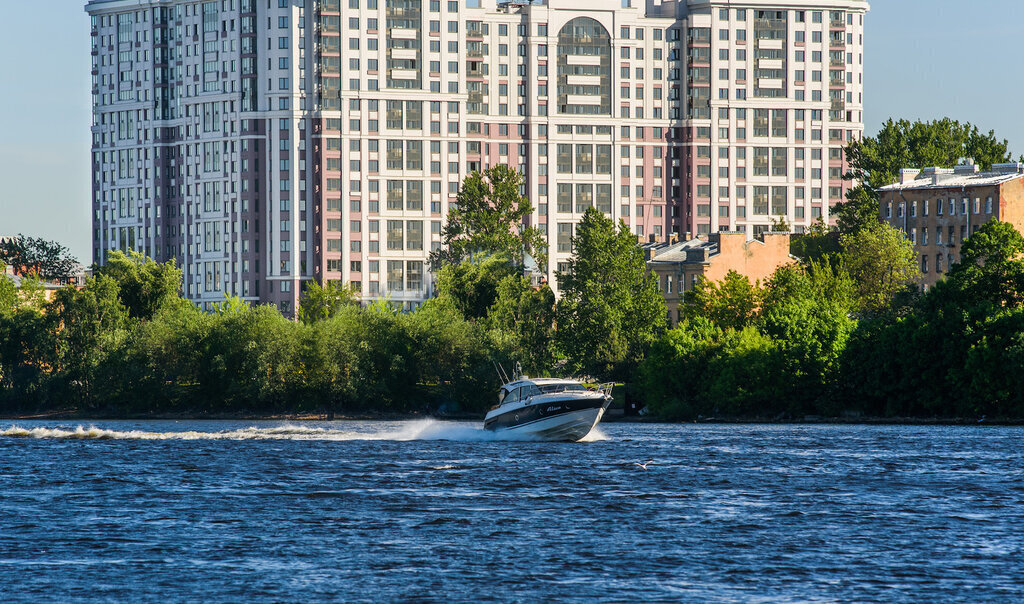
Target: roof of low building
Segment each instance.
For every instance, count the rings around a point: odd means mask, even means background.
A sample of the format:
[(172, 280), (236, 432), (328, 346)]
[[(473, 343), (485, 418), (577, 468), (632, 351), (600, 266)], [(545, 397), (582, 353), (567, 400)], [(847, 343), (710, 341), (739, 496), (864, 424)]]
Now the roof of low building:
[(1013, 164), (1009, 164), (1007, 169), (996, 170), (983, 172), (957, 172), (951, 169), (926, 169), (911, 180), (880, 187), (880, 191), (917, 190), (928, 189), (963, 188), (997, 185), (1024, 177), (1019, 168), (1010, 168)]
[(689, 240), (673, 243), (663, 242), (656, 242), (644, 243), (641, 247), (646, 250), (653, 253), (652, 262), (685, 262), (687, 259), (687, 250), (693, 250), (701, 248), (707, 248), (710, 256), (718, 252), (718, 244), (702, 240), (698, 238), (694, 238)]
[[(663, 242), (652, 242), (641, 244), (642, 248), (652, 254), (648, 263), (681, 263), (685, 262), (700, 263), (707, 262), (720, 253), (721, 249), (719, 239), (712, 235), (710, 240), (695, 238), (674, 243)], [(764, 246), (765, 242), (761, 238), (744, 239), (746, 245), (753, 243)], [(733, 231), (726, 231), (718, 234), (726, 234), (739, 235), (744, 233)], [(777, 234), (773, 232), (768, 233)]]

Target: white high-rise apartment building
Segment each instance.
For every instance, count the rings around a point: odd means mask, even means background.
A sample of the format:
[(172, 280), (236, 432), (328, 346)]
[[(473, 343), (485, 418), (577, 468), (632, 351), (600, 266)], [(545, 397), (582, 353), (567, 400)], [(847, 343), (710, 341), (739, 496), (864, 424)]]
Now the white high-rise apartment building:
[(646, 4), (621, 0), (555, 0), (526, 4), (478, 0), (92, 0), (93, 74), (94, 261), (103, 262), (109, 249), (139, 249), (159, 260), (176, 258), (184, 271), (186, 296), (210, 304), (229, 294), (294, 310), (303, 281), (351, 282), (366, 299), (385, 297), (411, 306), (431, 294), (427, 255), (440, 244), (440, 230), (463, 176), (501, 162), (520, 169), (535, 212), (530, 221), (548, 234), (550, 276), (571, 257), (571, 235), (584, 210), (591, 205), (626, 223), (642, 238), (730, 230), (759, 234), (780, 217), (800, 231), (845, 195), (843, 145), (862, 134), (863, 0), (647, 0)]

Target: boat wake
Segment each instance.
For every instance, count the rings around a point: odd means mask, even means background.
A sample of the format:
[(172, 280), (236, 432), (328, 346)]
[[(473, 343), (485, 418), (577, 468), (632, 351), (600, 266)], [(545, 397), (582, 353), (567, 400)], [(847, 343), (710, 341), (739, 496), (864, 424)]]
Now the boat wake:
[[(252, 441), (275, 440), (314, 441), (441, 441), (474, 442), (507, 441), (531, 441), (513, 434), (493, 432), (467, 424), (434, 420), (411, 421), (382, 423), (376, 422), (352, 429), (340, 429), (291, 424), (271, 427), (251, 427), (217, 431), (199, 431), (191, 430), (160, 432), (140, 430), (119, 430), (102, 428), (94, 425), (69, 427), (23, 427), (16, 425), (0, 430), (0, 438), (87, 440), (129, 440), (144, 441), (179, 440), (183, 441), (202, 440)], [(609, 439), (604, 433), (595, 428), (583, 441), (590, 442)]]

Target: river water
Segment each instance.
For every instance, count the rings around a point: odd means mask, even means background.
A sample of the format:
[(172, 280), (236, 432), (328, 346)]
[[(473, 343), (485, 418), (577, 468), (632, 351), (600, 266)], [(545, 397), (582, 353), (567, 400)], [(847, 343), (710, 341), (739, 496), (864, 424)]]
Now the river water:
[(736, 601), (1021, 601), (1024, 587), (1024, 428), (978, 426), (956, 427), (603, 424), (588, 443), (501, 442), (474, 423), (424, 422), (254, 422), (170, 421), (73, 423), (0, 421), (0, 596), (6, 601), (66, 600), (469, 602), (492, 601)]

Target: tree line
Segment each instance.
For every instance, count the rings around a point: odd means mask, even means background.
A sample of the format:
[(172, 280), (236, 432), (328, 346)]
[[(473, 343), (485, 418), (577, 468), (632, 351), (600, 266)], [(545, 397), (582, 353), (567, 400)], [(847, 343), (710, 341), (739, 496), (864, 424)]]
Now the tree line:
[[(889, 122), (878, 137), (852, 143), (846, 150), (859, 185), (839, 208), (838, 228), (818, 224), (794, 242), (793, 253), (803, 260), (782, 268), (763, 284), (731, 272), (720, 284), (702, 280), (684, 296), (681, 324), (670, 329), (657, 283), (630, 229), (591, 207), (576, 227), (568, 270), (557, 275), (561, 298), (529, 275), (530, 257), (544, 267), (547, 253), (539, 230), (526, 224), (532, 206), (519, 192), (523, 177), (505, 165), (468, 176), (445, 226), (441, 251), (431, 255), (436, 295), (413, 312), (401, 313), (384, 299), (362, 306), (353, 291), (336, 283), (306, 285), (295, 322), (284, 318), (273, 306), (254, 306), (229, 297), (208, 314), (180, 296), (182, 272), (171, 262), (161, 264), (137, 254), (113, 253), (81, 289), (63, 288), (48, 302), (38, 282), (26, 278), (20, 287), (0, 278), (0, 414), (69, 409), (88, 415), (218, 414), (318, 412), (332, 414), (435, 412), (484, 413), (498, 385), (494, 365), (520, 363), (529, 375), (572, 375), (627, 382), (629, 396), (646, 403), (654, 416), (675, 421), (702, 417), (783, 418), (849, 413), (876, 416), (1024, 416), (1024, 260), (1024, 240), (1008, 223), (984, 225), (963, 244), (961, 264), (951, 267), (945, 280), (925, 293), (919, 292), (915, 250), (901, 232), (878, 222), (875, 188), (894, 178), (892, 150), (910, 146), (924, 164), (951, 164), (967, 148), (989, 163), (1009, 158), (1005, 144), (949, 120), (918, 125)], [(925, 140), (938, 149), (957, 136), (970, 142), (941, 158), (919, 150)]]
[(502, 358), (502, 344), (462, 317), (446, 300), (431, 301), (414, 313), (402, 314), (385, 302), (362, 307), (336, 288), (313, 286), (303, 301), (301, 322), (287, 320), (271, 305), (253, 306), (230, 297), (208, 314), (180, 296), (181, 271), (170, 262), (160, 264), (136, 254), (112, 253), (81, 290), (63, 288), (47, 303), (28, 279), (19, 292), (10, 281), (0, 279), (0, 413), (66, 410), (109, 416), (171, 414), (418, 412), (460, 403), (463, 410), (478, 410), (491, 401), (477, 396), (493, 388), (492, 358)]
[[(977, 418), (981, 417), (1024, 418), (1024, 238), (1008, 223), (991, 220), (963, 243), (961, 262), (950, 269), (945, 279), (923, 294), (913, 284), (916, 272), (913, 250), (899, 231), (881, 223), (842, 238), (840, 249), (807, 262), (780, 268), (765, 284), (754, 284), (733, 272), (720, 284), (702, 282), (687, 294), (683, 303), (684, 321), (655, 342), (640, 367), (640, 389), (655, 415), (668, 419), (749, 417), (798, 419), (809, 415), (836, 416)], [(885, 249), (886, 256), (871, 255)]]
[[(502, 165), (468, 177), (446, 230), (445, 255), (436, 257), (436, 295), (413, 312), (401, 313), (385, 299), (363, 306), (350, 289), (334, 283), (306, 285), (295, 322), (284, 318), (273, 305), (252, 306), (236, 298), (227, 298), (208, 314), (180, 296), (182, 273), (172, 262), (158, 263), (137, 253), (112, 252), (81, 289), (66, 287), (47, 302), (38, 281), (26, 278), (19, 289), (8, 279), (0, 279), (0, 414), (66, 409), (85, 414), (117, 416), (163, 414), (437, 412), (483, 413), (493, 402), (497, 387), (495, 363), (510, 368), (516, 361), (535, 376), (555, 373), (616, 375), (636, 366), (666, 313), (653, 277), (646, 273), (644, 257), (626, 228), (594, 210), (587, 214), (577, 232), (575, 244), (615, 263), (577, 258), (560, 305), (547, 284), (536, 286), (524, 272), (526, 249), (543, 258), (537, 232), (495, 213), (531, 212), (519, 194), (520, 174)], [(592, 291), (594, 283), (601, 283), (600, 301)], [(610, 306), (604, 296), (620, 300)]]
[(33, 276), (46, 281), (68, 282), (74, 275), (78, 262), (66, 247), (59, 243), (46, 240), (42, 238), (20, 234), (16, 236), (0, 238), (0, 262), (12, 268), (15, 274)]

